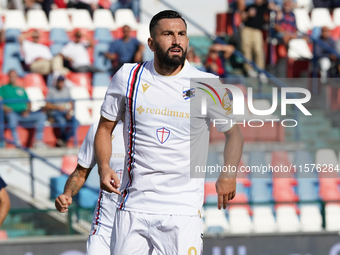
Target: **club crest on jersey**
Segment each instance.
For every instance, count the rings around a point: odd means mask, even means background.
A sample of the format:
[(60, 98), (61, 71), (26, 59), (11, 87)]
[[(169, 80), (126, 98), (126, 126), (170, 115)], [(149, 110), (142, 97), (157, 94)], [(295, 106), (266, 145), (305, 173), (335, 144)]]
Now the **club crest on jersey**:
[(183, 99), (187, 101), (189, 101), (195, 97), (195, 88), (184, 88), (183, 86)]
[(170, 130), (167, 129), (163, 127), (162, 128), (158, 128), (156, 131), (156, 136), (158, 140), (161, 144), (164, 144), (168, 139), (170, 135)]

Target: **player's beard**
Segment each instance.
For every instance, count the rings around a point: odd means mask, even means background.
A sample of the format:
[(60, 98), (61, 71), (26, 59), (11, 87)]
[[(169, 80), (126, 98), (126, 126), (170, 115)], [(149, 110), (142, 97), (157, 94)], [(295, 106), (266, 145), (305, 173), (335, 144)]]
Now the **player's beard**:
[[(157, 56), (157, 57), (160, 61), (161, 62), (167, 66), (172, 67), (177, 67), (184, 64), (184, 62), (186, 58), (187, 53), (187, 49), (184, 51), (182, 47), (177, 45), (171, 47), (166, 51), (163, 50), (157, 42), (155, 42), (155, 52)], [(169, 53), (169, 51), (175, 48), (177, 48), (181, 50), (182, 54), (181, 56), (176, 56), (170, 57)]]

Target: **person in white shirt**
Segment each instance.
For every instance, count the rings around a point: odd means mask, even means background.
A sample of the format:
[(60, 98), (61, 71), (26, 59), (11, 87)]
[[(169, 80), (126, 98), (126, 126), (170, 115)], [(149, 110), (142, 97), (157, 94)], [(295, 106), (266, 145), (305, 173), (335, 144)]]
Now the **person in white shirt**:
[[(75, 34), (75, 40), (68, 43), (63, 47), (60, 53), (64, 61), (66, 67), (70, 69), (71, 71), (76, 72), (97, 72), (102, 71), (92, 66), (91, 63), (89, 55), (86, 47), (82, 40), (83, 35), (81, 31), (76, 29)], [(89, 44), (88, 47), (92, 47), (94, 42), (90, 39), (88, 39)]]
[[(198, 70), (185, 61), (189, 41), (185, 21), (179, 13), (169, 10), (155, 14), (150, 23), (150, 36), (147, 43), (154, 54), (154, 61), (135, 64), (125, 64), (114, 76), (107, 91), (101, 110), (101, 116), (95, 140), (95, 151), (102, 189), (120, 194), (111, 240), (111, 254), (127, 255), (134, 254), (145, 255), (153, 252), (164, 255), (200, 254), (202, 250), (203, 228), (199, 210), (203, 207), (204, 185), (204, 178), (193, 178), (198, 176), (191, 171), (193, 166), (206, 166), (208, 150), (210, 119), (224, 119), (230, 123), (216, 125), (219, 132), (224, 132), (226, 139), (224, 154), (225, 158), (224, 166), (234, 169), (238, 166), (242, 154), (243, 138), (238, 125), (229, 124), (235, 120), (227, 92), (221, 89), (217, 90), (207, 84), (198, 85), (194, 92), (191, 88), (191, 78), (209, 78), (212, 83), (219, 83), (218, 77)], [(121, 182), (109, 164), (112, 146), (108, 138), (120, 119), (124, 119), (124, 133), (126, 153), (125, 173)], [(227, 171), (221, 173), (216, 183), (216, 189), (218, 196), (218, 208), (226, 208), (228, 202), (236, 195), (236, 173)], [(219, 98), (220, 105), (216, 105), (208, 96), (206, 114), (201, 113), (197, 108), (191, 108), (190, 102), (198, 103), (205, 90)]]
[[(103, 190), (100, 190), (99, 197), (93, 216), (93, 220), (89, 237), (87, 241), (86, 255), (94, 255), (98, 254), (103, 255), (110, 255), (110, 245), (111, 233), (116, 210), (115, 202), (117, 201), (118, 195), (114, 193), (109, 193)], [(72, 204), (72, 199), (79, 191), (84, 184), (91, 171), (96, 164), (94, 152), (94, 139), (98, 125), (98, 121), (90, 127), (86, 136), (80, 148), (78, 155), (78, 164), (75, 170), (69, 177), (64, 188), (64, 193), (58, 196), (55, 200), (55, 205), (58, 211), (63, 213), (68, 211), (68, 207)], [(123, 174), (125, 151), (122, 129), (124, 124), (120, 122), (115, 130), (112, 134), (111, 139), (113, 150), (111, 155), (110, 164), (111, 168), (115, 170), (120, 180)]]
[[(44, 75), (48, 75), (51, 71), (52, 64), (51, 62), (53, 57), (49, 47), (43, 44), (39, 43), (40, 36), (39, 31), (33, 30), (32, 32), (20, 35), (18, 39), (21, 45), (24, 56), (25, 63), (29, 68), (31, 72), (38, 73)], [(32, 41), (26, 40), (31, 36)]]

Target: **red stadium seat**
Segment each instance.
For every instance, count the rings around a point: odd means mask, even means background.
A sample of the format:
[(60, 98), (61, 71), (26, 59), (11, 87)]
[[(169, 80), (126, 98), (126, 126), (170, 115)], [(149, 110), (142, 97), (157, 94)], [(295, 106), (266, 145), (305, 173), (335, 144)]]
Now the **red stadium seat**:
[(68, 175), (69, 175), (73, 172), (77, 165), (77, 155), (69, 155), (67, 156), (63, 156), (63, 159), (61, 168), (63, 172), (64, 173)]
[[(117, 41), (117, 39), (121, 39), (123, 36), (123, 31), (122, 27), (117, 28), (114, 32), (113, 30), (111, 33), (112, 35)], [(130, 32), (131, 37), (134, 37), (134, 39), (137, 35), (137, 31), (135, 30), (131, 30), (131, 34)]]
[(92, 93), (91, 75), (90, 73), (73, 73), (69, 72), (66, 77), (68, 79), (76, 85), (78, 86), (87, 88), (90, 94)]
[(42, 75), (41, 74), (33, 73), (29, 73), (31, 74), (27, 74), (24, 78), (24, 86), (25, 88), (30, 87), (39, 87), (42, 91), (45, 96), (47, 95), (48, 90), (45, 82)]
[(4, 240), (8, 239), (8, 236), (6, 231), (4, 230), (0, 230), (0, 240)]
[(81, 31), (82, 35), (83, 35), (82, 40), (86, 41), (88, 39), (86, 38), (93, 39), (94, 33), (94, 32), (84, 28), (75, 28), (70, 32), (68, 32), (69, 39), (70, 38), (73, 42), (75, 39), (75, 35), (76, 31)]
[[(32, 32), (34, 30), (40, 31), (39, 32), (40, 36), (39, 41), (39, 43), (43, 44), (47, 46), (50, 46), (52, 42), (49, 39), (49, 32), (47, 31), (45, 31), (41, 29), (30, 29), (26, 32), (24, 32), (24, 34)], [(28, 40), (32, 41), (32, 38), (30, 37), (26, 39), (28, 39)]]
[(215, 182), (205, 182), (204, 189), (204, 202), (205, 202), (207, 197), (210, 196), (217, 196), (215, 185)]
[(288, 155), (286, 151), (276, 151), (272, 153), (272, 157), (271, 166), (276, 167), (280, 167), (282, 166), (289, 171), (292, 171), (290, 172), (285, 172), (282, 170), (273, 173), (273, 177), (276, 178), (292, 178), (293, 176), (294, 169), (291, 166), (291, 164), (288, 158)]
[[(8, 74), (6, 74), (0, 73), (0, 86), (5, 85), (9, 83), (9, 79)], [(18, 77), (17, 80), (17, 85), (19, 86), (23, 86), (24, 84), (24, 79), (20, 77)]]

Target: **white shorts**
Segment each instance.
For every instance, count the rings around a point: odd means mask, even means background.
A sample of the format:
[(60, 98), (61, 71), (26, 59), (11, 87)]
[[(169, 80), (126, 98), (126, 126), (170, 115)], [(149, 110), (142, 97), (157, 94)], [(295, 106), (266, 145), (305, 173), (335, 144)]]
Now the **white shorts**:
[(157, 214), (150, 214), (126, 211), (121, 210), (117, 210), (116, 216), (112, 233), (111, 244), (111, 254), (128, 255), (148, 255), (152, 254), (163, 255), (200, 255), (203, 251), (203, 226), (202, 219), (198, 216), (163, 215)]
[(87, 250), (86, 255), (95, 255), (99, 254), (104, 255), (110, 255), (110, 246), (112, 229), (115, 216), (116, 212), (116, 201), (117, 195), (106, 192), (101, 190), (99, 196), (95, 211), (94, 212), (93, 217), (90, 234), (87, 243)]

